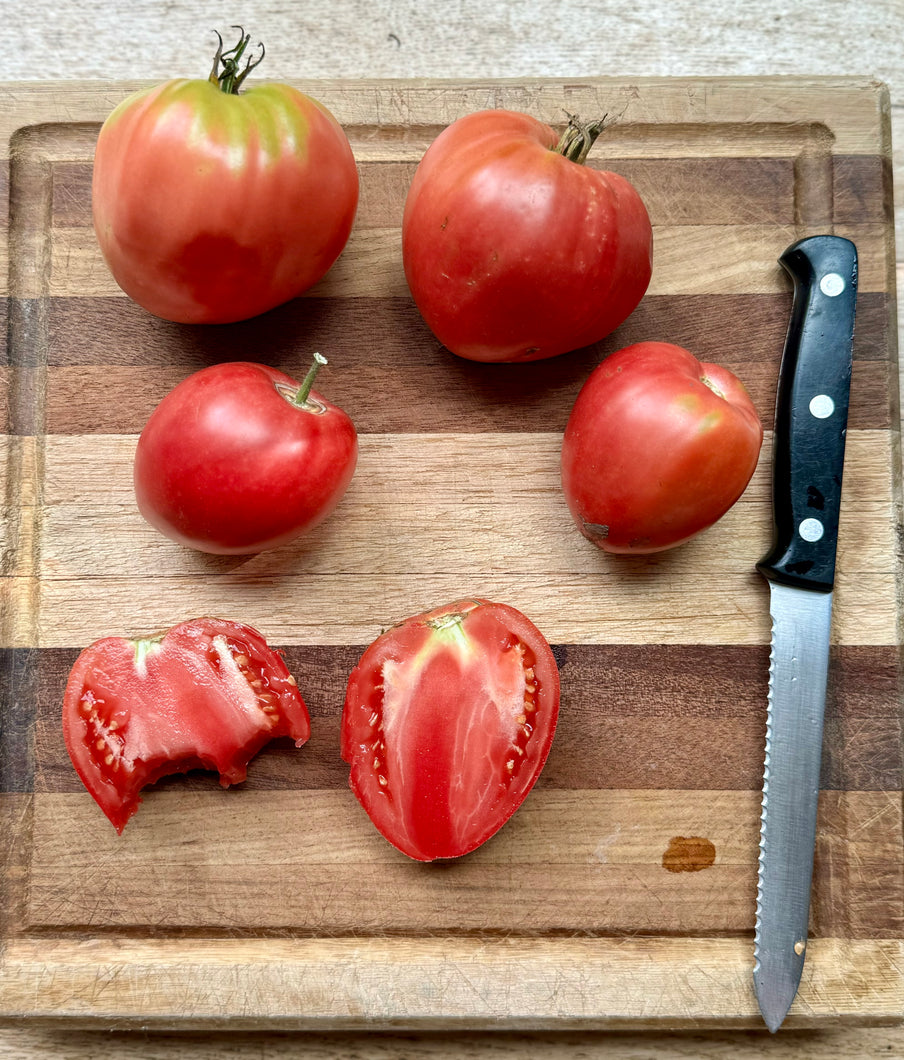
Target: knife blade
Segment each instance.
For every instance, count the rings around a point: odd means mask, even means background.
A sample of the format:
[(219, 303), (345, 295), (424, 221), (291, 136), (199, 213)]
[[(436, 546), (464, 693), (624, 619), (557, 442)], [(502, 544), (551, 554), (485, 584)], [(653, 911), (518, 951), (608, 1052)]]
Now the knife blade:
[(773, 503), (774, 535), (771, 550), (756, 567), (769, 582), (772, 625), (754, 952), (754, 988), (762, 1016), (772, 1033), (781, 1026), (797, 994), (806, 954), (815, 842), (838, 530), (852, 360), (858, 262), (855, 245), (842, 237), (822, 234), (793, 243), (778, 260), (793, 280), (792, 311), (781, 362), (776, 402), (773, 461)]

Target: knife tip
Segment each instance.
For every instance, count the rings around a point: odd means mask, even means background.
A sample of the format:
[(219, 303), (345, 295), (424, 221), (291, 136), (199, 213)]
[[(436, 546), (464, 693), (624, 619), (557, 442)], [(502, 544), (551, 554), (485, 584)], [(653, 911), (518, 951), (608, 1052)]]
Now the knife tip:
[(797, 993), (796, 986), (792, 989), (776, 989), (775, 984), (768, 987), (757, 978), (755, 982), (755, 992), (762, 1017), (769, 1031), (774, 1034), (779, 1030), (789, 1012)]
[(769, 1031), (774, 1034), (778, 1031), (784, 1021), (787, 1011), (774, 1011), (764, 1010), (761, 1006), (761, 1012), (765, 1023)]

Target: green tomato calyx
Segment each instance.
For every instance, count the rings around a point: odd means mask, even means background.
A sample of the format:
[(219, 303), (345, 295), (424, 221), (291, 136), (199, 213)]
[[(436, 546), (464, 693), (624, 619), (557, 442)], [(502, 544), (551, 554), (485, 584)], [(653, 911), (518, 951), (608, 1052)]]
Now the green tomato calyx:
[(569, 123), (554, 150), (568, 159), (578, 164), (584, 164), (591, 148), (605, 126), (607, 115), (588, 123), (583, 122), (578, 116), (566, 113)]
[(238, 29), (240, 33), (239, 41), (230, 49), (223, 51), (223, 40), (218, 31), (214, 31), (218, 38), (218, 46), (208, 80), (226, 94), (238, 94), (241, 86), (247, 76), (264, 59), (265, 51), (263, 43), (257, 43), (261, 53), (255, 58), (248, 58), (244, 67), (240, 69), (241, 59), (250, 41), (250, 35), (246, 35), (242, 27), (233, 25), (232, 29)]

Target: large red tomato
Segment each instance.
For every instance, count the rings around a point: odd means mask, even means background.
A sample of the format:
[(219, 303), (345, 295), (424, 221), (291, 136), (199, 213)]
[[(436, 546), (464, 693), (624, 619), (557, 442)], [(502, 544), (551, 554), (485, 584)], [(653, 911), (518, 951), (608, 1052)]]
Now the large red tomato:
[(134, 466), (134, 483), (138, 508), (149, 523), (177, 542), (209, 553), (244, 554), (274, 548), (295, 538), (327, 517), (340, 501), (354, 473), (357, 457), (357, 435), (351, 419), (340, 409), (309, 388), (318, 364), (326, 362), (320, 355), (302, 385), (276, 369), (249, 362), (230, 362), (208, 367), (186, 378), (164, 397), (150, 417), (138, 441)]
[(507, 821), (526, 797), (545, 763), (556, 726), (559, 703), (559, 675), (552, 652), (541, 632), (520, 612), (509, 606), (470, 598), (414, 617), (385, 632), (366, 650), (349, 680), (342, 724), (341, 752), (350, 765), (350, 786), (380, 832), (404, 854), (421, 861), (462, 856), (483, 843)]
[(554, 356), (598, 341), (622, 323), (640, 302), (651, 277), (652, 233), (649, 217), (637, 190), (623, 177), (582, 164), (603, 123), (584, 126), (574, 120), (560, 142), (551, 127), (522, 113), (494, 109), (465, 116), (446, 128), (427, 150), (412, 180), (404, 210), (402, 244), (405, 274), (416, 305), (439, 340), (455, 354), (477, 361), (528, 361)]
[(764, 433), (759, 416), (742, 382), (730, 371), (713, 364), (702, 363), (682, 347), (660, 342), (643, 342), (626, 347), (607, 357), (591, 374), (577, 398), (565, 430), (562, 449), (562, 483), (569, 507), (580, 532), (603, 550), (619, 553), (651, 553), (679, 545), (717, 521), (742, 495), (756, 467)]
[(225, 620), (204, 618), (183, 623), (160, 635), (134, 640), (114, 636), (95, 642), (80, 654), (69, 676), (63, 703), (63, 732), (69, 755), (84, 785), (120, 834), (138, 807), (140, 789), (167, 775), (200, 768), (218, 771), (223, 787), (244, 781), (248, 762), (270, 739), (290, 735), (300, 747), (311, 735), (308, 711), (295, 682), (278, 653), (269, 648), (262, 635), (247, 625)]
[(174, 80), (130, 96), (115, 108), (103, 125), (96, 146), (93, 180), (94, 224), (100, 247), (118, 285), (139, 304), (160, 317), (184, 323), (220, 323), (250, 318), (295, 297), (321, 278), (342, 251), (353, 224), (359, 189), (356, 165), (346, 134), (326, 107), (286, 84), (261, 84), (237, 94), (244, 76), (237, 68), (247, 37), (223, 57), (209, 80)]

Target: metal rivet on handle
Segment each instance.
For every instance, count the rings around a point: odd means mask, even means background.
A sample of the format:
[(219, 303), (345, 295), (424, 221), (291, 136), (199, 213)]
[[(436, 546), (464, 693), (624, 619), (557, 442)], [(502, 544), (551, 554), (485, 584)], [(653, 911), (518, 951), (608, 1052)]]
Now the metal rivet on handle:
[(809, 404), (809, 411), (815, 417), (821, 419), (829, 418), (835, 410), (835, 405), (833, 400), (829, 395), (823, 394), (818, 394), (812, 398)]
[(798, 529), (801, 537), (808, 542), (815, 542), (820, 540), (824, 533), (824, 529), (823, 525), (818, 519), (812, 518), (807, 518), (801, 522)]
[(820, 281), (820, 289), (827, 297), (834, 297), (839, 295), (845, 290), (845, 282), (842, 276), (836, 273), (828, 273)]

